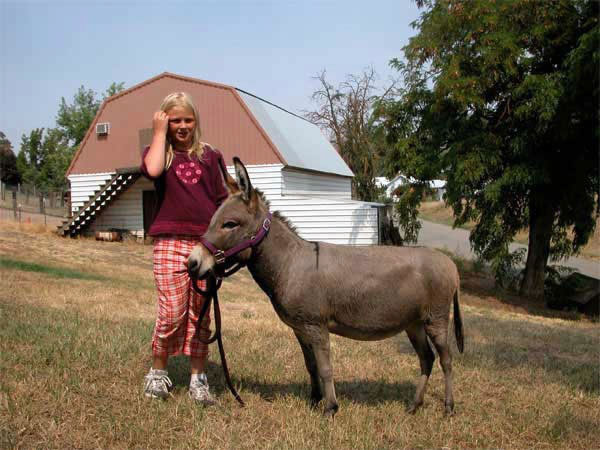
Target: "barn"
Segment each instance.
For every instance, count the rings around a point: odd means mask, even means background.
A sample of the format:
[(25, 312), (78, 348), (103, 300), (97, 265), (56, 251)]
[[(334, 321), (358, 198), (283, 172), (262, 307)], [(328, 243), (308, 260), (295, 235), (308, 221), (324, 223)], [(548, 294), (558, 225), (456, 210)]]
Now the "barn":
[(379, 237), (379, 204), (351, 200), (352, 172), (317, 126), (294, 114), (255, 95), (230, 86), (169, 73), (163, 73), (106, 99), (97, 114), (68, 169), (72, 217), (58, 229), (64, 236), (91, 235), (98, 231), (124, 231), (143, 240), (151, 223), (155, 207), (154, 185), (139, 172), (142, 150), (151, 142), (151, 116), (165, 96), (171, 92), (184, 91), (190, 93), (198, 107), (203, 140), (222, 152), (229, 171), (233, 174), (232, 158), (237, 155), (245, 164), (254, 186), (261, 189), (271, 204), (272, 210), (278, 210), (290, 220), (303, 238), (339, 244), (361, 245), (378, 244)]

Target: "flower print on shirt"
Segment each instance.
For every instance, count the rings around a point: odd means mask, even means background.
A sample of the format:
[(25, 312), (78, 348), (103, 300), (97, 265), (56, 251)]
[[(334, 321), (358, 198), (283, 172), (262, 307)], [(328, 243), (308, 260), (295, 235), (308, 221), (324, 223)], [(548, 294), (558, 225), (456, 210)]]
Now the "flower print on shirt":
[(199, 164), (196, 162), (191, 161), (191, 162), (178, 163), (175, 168), (176, 170), (176, 174), (181, 181), (186, 184), (197, 184), (202, 174), (202, 171)]

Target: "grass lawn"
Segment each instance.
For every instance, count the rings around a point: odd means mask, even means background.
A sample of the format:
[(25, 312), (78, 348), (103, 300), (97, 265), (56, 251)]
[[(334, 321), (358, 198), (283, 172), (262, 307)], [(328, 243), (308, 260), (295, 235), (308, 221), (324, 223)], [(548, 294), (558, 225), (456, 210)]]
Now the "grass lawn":
[[(444, 201), (434, 201), (430, 202), (423, 202), (419, 209), (419, 218), (432, 222), (446, 225), (453, 226), (454, 222), (453, 212), (451, 207), (445, 205)], [(578, 257), (593, 259), (600, 259), (600, 223), (597, 224), (594, 234), (586, 246), (582, 248)], [(522, 231), (517, 234), (514, 241), (528, 246), (528, 232)], [(475, 223), (470, 222), (460, 227), (469, 230), (475, 226)]]
[(233, 380), (248, 407), (240, 408), (225, 386), (216, 347), (212, 348), (207, 374), (220, 404), (207, 410), (191, 403), (187, 397), (188, 363), (184, 358), (172, 358), (169, 369), (176, 388), (168, 401), (149, 401), (142, 396), (142, 379), (150, 364), (150, 340), (154, 321), (155, 301), (150, 246), (57, 237), (42, 227), (0, 222), (0, 448), (420, 448), (596, 448), (600, 440), (599, 325), (575, 314), (557, 314), (496, 292), (484, 275), (464, 272), (461, 300), (465, 330), (465, 353), (459, 355), (453, 342), (456, 415), (448, 418), (443, 416), (443, 375), (436, 362), (423, 406), (413, 417), (404, 410), (412, 402), (420, 364), (405, 334), (377, 342), (357, 342), (334, 336), (330, 344), (340, 411), (331, 421), (309, 407), (309, 381), (299, 346), (290, 329), (280, 322), (267, 299), (244, 269), (223, 284), (220, 294), (223, 318), (224, 343)]

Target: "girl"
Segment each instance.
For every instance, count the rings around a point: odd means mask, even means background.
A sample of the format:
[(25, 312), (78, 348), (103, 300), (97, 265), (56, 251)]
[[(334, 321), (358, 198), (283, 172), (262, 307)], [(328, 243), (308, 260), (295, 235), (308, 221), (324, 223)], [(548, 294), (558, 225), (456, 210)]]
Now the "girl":
[(149, 235), (154, 237), (153, 259), (155, 280), (158, 292), (157, 318), (152, 341), (153, 363), (145, 378), (144, 393), (149, 398), (166, 398), (172, 385), (167, 372), (167, 364), (169, 355), (184, 354), (190, 356), (191, 374), (189, 397), (202, 404), (209, 405), (216, 402), (210, 392), (204, 369), (208, 354), (208, 346), (200, 341), (210, 337), (210, 323), (209, 310), (201, 324), (198, 317), (205, 299), (193, 290), (185, 265), (188, 255), (206, 230), (213, 214), (227, 195), (219, 168), (220, 164), (224, 166), (221, 154), (200, 140), (201, 135), (198, 113), (190, 95), (180, 92), (167, 95), (153, 118), (153, 136), (151, 144), (143, 153), (141, 171), (154, 182), (159, 201), (158, 212), (149, 230)]

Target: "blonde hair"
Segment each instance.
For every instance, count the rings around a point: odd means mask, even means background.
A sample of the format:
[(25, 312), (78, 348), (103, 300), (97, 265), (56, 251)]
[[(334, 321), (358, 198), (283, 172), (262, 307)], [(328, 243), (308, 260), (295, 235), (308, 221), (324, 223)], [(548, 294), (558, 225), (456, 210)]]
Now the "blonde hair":
[[(174, 107), (180, 107), (189, 110), (193, 114), (195, 121), (195, 127), (192, 138), (192, 144), (188, 150), (188, 157), (195, 153), (199, 160), (203, 157), (204, 149), (208, 144), (200, 141), (201, 133), (199, 115), (196, 107), (190, 95), (184, 92), (176, 92), (167, 95), (161, 104), (160, 108), (164, 113)], [(174, 158), (174, 151), (171, 143), (167, 139), (165, 169), (169, 168)]]

